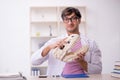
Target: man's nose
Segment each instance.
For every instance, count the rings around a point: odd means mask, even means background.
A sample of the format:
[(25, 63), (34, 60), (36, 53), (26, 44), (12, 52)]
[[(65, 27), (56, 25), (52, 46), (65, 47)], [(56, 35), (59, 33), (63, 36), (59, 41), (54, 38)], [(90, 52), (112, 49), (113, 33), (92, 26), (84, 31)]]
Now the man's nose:
[(71, 18), (70, 20), (69, 18), (68, 24), (71, 24), (72, 22)]

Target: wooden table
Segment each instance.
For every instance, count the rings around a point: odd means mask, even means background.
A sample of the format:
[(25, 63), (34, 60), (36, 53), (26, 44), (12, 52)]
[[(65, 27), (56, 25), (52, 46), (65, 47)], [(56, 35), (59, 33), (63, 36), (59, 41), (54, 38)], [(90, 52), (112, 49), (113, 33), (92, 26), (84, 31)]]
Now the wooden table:
[(52, 78), (48, 77), (49, 78), (45, 78), (31, 77), (27, 78), (27, 80), (120, 80), (120, 78), (117, 78), (113, 77), (109, 74), (96, 74), (92, 75), (89, 75), (89, 78), (64, 78), (60, 77), (56, 78)]

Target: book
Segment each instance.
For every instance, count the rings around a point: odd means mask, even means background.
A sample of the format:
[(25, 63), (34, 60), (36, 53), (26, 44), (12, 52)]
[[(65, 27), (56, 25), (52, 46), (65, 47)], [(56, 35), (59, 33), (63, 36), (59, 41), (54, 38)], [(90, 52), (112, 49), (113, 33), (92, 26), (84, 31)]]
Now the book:
[(113, 77), (120, 78), (120, 73), (112, 72), (111, 75)]
[(116, 65), (115, 64), (114, 69), (119, 69), (120, 71), (120, 65)]
[(111, 76), (114, 77), (120, 78), (120, 61), (115, 61), (113, 72), (111, 72)]
[(113, 72), (120, 73), (120, 69), (113, 69)]
[(120, 61), (115, 61), (115, 65), (116, 65), (120, 66)]

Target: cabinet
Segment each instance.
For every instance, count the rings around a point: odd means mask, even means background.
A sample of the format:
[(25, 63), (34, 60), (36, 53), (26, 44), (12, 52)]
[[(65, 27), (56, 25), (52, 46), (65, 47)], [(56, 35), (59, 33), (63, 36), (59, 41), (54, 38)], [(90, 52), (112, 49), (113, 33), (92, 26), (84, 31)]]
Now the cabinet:
[[(64, 27), (61, 17), (61, 13), (63, 9), (67, 7), (68, 6), (51, 7), (47, 7), (31, 6), (30, 9), (30, 55), (31, 55), (36, 51), (47, 41), (51, 38), (58, 36), (62, 34), (65, 34), (66, 33)], [(78, 8), (80, 10), (82, 17), (81, 23), (80, 26), (80, 32), (84, 33), (85, 35), (86, 33), (86, 7), (84, 6), (72, 6)], [(47, 62), (43, 63), (42, 65), (36, 66), (31, 65), (31, 70), (32, 68), (36, 68), (38, 69), (40, 67), (47, 67)]]

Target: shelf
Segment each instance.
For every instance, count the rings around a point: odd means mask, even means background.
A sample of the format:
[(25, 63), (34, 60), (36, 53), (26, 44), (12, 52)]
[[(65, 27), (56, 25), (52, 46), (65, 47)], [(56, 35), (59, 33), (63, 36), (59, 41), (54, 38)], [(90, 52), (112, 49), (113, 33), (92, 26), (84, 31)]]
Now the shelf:
[(48, 60), (46, 61), (40, 65), (32, 65), (31, 63), (31, 67), (47, 67), (48, 65)]
[(52, 21), (31, 21), (31, 24), (37, 24), (48, 23), (57, 23), (59, 21), (50, 20)]
[(32, 6), (29, 8), (34, 9), (56, 9), (57, 11), (57, 7), (52, 6), (46, 7), (48, 6)]
[(56, 36), (31, 36), (31, 38), (54, 38), (58, 36)]
[(37, 21), (44, 22), (48, 22), (53, 21), (53, 22), (57, 21), (57, 8), (55, 7), (49, 7), (51, 8), (45, 7), (31, 7), (30, 12), (31, 10), (31, 19), (30, 17), (31, 21), (35, 22), (35, 21), (39, 22)]
[(45, 65), (47, 66), (41, 65), (31, 65), (31, 67), (36, 67), (40, 68), (41, 67), (45, 67), (45, 68), (49, 66)]

